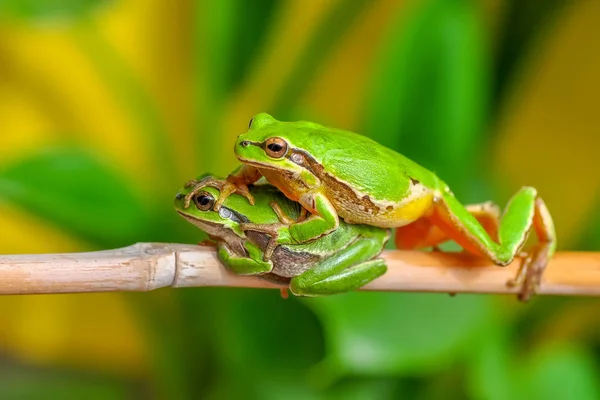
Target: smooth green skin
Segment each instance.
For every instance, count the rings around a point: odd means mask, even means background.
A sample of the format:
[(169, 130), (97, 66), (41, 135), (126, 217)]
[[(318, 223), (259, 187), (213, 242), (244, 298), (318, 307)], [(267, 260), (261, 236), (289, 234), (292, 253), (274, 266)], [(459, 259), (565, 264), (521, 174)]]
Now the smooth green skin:
[[(311, 204), (316, 212), (306, 220), (278, 229), (279, 236), (289, 241), (301, 243), (337, 229), (338, 212), (345, 218), (352, 221), (359, 211), (355, 205), (333, 206), (333, 202), (338, 193), (327, 195), (318, 176), (292, 159), (293, 151), (300, 151), (310, 155), (326, 173), (362, 195), (367, 195), (373, 202), (385, 205), (396, 204), (401, 210), (415, 185), (433, 195), (434, 202), (431, 207), (415, 212), (407, 209), (407, 215), (415, 220), (434, 207), (442, 209), (448, 213), (451, 226), (447, 231), (457, 232), (473, 244), (479, 252), (486, 255), (499, 265), (508, 265), (520, 250), (534, 225), (544, 246), (539, 262), (543, 265), (556, 249), (554, 226), (551, 217), (534, 188), (525, 187), (515, 194), (506, 208), (499, 225), (499, 243), (495, 242), (480, 224), (454, 196), (449, 187), (435, 174), (398, 153), (379, 144), (368, 137), (351, 132), (327, 127), (308, 121), (286, 122), (279, 121), (265, 113), (260, 113), (251, 120), (249, 130), (238, 136), (234, 149), (236, 156), (244, 164), (228, 177), (229, 182), (243, 182), (252, 167), (257, 168), (274, 185), (309, 209)], [(287, 156), (280, 158), (270, 157), (265, 150), (266, 140), (274, 137), (284, 139), (288, 145)], [(397, 221), (377, 221), (369, 224), (385, 227), (399, 227), (408, 224), (396, 217)], [(280, 180), (286, 176), (294, 176), (286, 181)], [(246, 183), (254, 178), (247, 178)]]
[[(365, 136), (348, 131), (327, 127), (308, 121), (285, 122), (279, 121), (265, 113), (261, 113), (252, 118), (249, 130), (238, 136), (234, 149), (236, 156), (250, 162), (254, 161), (282, 171), (286, 170), (302, 174), (300, 178), (310, 185), (316, 181), (314, 175), (305, 173), (304, 169), (285, 159), (274, 159), (268, 156), (262, 148), (255, 146), (241, 146), (243, 141), (263, 142), (272, 137), (279, 137), (286, 140), (291, 148), (300, 149), (308, 153), (321, 164), (327, 173), (349, 184), (355, 189), (368, 195), (374, 200), (398, 202), (406, 198), (410, 190), (410, 178), (416, 179), (426, 187), (445, 191), (447, 187), (436, 175), (413, 161)], [(393, 185), (388, 184), (393, 181)]]
[[(301, 208), (299, 204), (291, 201), (271, 185), (254, 185), (249, 188), (255, 200), (255, 206), (250, 205), (246, 199), (236, 194), (229, 196), (219, 210), (202, 211), (192, 202), (189, 208), (185, 208), (183, 198), (191, 189), (182, 189), (175, 198), (174, 205), (177, 212), (186, 219), (211, 235), (217, 242), (219, 259), (234, 272), (241, 275), (258, 275), (272, 273), (277, 274), (277, 270), (287, 268), (288, 272), (291, 265), (302, 265), (302, 272), (290, 279), (290, 291), (297, 296), (319, 296), (347, 292), (359, 288), (385, 273), (387, 268), (383, 259), (377, 258), (389, 238), (389, 230), (366, 225), (351, 225), (340, 221), (339, 227), (333, 232), (309, 243), (290, 245), (279, 245), (274, 254), (285, 254), (285, 259), (275, 256), (265, 262), (263, 250), (269, 238), (263, 234), (253, 235), (240, 229), (239, 221), (261, 224), (272, 224), (279, 223), (278, 217), (269, 204), (274, 200), (287, 215), (295, 220), (299, 217)], [(210, 193), (216, 200), (220, 191), (214, 188), (204, 188), (205, 192)], [(307, 257), (314, 260), (307, 263)]]

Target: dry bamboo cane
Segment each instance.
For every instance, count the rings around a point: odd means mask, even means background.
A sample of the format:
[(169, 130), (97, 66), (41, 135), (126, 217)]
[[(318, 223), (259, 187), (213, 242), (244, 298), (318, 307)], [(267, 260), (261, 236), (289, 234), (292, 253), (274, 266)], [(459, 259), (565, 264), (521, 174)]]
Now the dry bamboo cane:
[[(226, 287), (283, 288), (281, 286), (256, 277), (234, 275), (220, 264), (212, 247), (162, 243), (139, 243), (123, 248), (95, 252), (56, 254), (12, 255), (0, 256), (0, 294), (35, 294), (128, 291), (148, 291), (164, 287)], [(400, 251), (391, 250), (381, 253), (388, 263), (388, 273), (365, 286), (362, 290), (465, 293), (516, 293), (519, 289), (506, 287), (506, 282), (515, 276), (521, 259), (506, 267), (498, 267), (486, 260), (463, 253)], [(553, 257), (545, 272), (539, 294), (549, 295), (600, 296), (600, 253), (586, 252), (560, 252)]]

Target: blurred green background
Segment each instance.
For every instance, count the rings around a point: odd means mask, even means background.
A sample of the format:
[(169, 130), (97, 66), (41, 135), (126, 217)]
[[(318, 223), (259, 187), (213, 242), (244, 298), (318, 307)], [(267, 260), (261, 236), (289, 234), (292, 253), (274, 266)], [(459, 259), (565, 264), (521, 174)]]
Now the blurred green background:
[[(225, 175), (237, 165), (231, 146), (253, 115), (264, 110), (282, 120), (306, 119), (366, 134), (436, 171), (465, 203), (492, 199), (502, 205), (521, 185), (537, 186), (556, 220), (560, 250), (600, 250), (600, 176), (597, 165), (600, 148), (600, 51), (600, 2), (555, 0), (411, 0), (221, 0), (217, 1), (99, 0), (0, 0), (0, 254), (90, 251), (148, 241), (195, 243), (205, 237), (173, 212), (172, 199), (182, 183), (205, 171)], [(386, 293), (355, 293), (313, 300), (282, 299), (276, 290), (233, 289), (167, 289), (146, 293), (0, 297), (0, 398), (5, 399), (201, 399), (600, 399), (600, 301), (594, 299), (541, 297), (524, 306), (511, 296)]]

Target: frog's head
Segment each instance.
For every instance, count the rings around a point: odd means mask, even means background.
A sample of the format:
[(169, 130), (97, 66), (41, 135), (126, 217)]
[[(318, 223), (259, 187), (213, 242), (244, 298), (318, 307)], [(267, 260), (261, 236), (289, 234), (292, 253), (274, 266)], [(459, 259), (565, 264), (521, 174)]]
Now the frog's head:
[(182, 217), (213, 237), (218, 239), (225, 240), (232, 235), (239, 236), (244, 236), (239, 227), (239, 222), (249, 222), (246, 217), (235, 209), (236, 203), (241, 203), (246, 200), (238, 195), (233, 195), (228, 198), (218, 212), (213, 210), (213, 205), (219, 195), (219, 190), (211, 187), (206, 187), (192, 197), (190, 204), (186, 208), (185, 199), (186, 195), (194, 188), (182, 188), (174, 198), (174, 206), (176, 210)]
[(260, 168), (272, 169), (292, 174), (299, 176), (306, 167), (305, 156), (312, 156), (311, 152), (324, 138), (322, 134), (323, 127), (315, 123), (306, 121), (286, 122), (279, 121), (266, 113), (261, 113), (254, 116), (250, 121), (248, 131), (238, 136), (234, 149), (235, 154), (241, 162)]

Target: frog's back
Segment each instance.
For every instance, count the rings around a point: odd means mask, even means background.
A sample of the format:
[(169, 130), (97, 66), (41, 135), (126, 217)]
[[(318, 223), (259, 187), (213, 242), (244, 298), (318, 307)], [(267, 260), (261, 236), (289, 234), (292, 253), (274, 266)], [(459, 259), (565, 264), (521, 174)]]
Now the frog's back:
[(411, 184), (418, 182), (428, 188), (435, 188), (438, 183), (437, 177), (433, 173), (417, 163), (365, 136), (353, 132), (337, 129), (326, 128), (315, 123), (307, 123), (289, 131), (288, 135), (293, 147), (311, 149), (310, 156), (327, 171), (337, 179), (348, 183), (355, 188), (364, 193), (376, 193), (380, 199), (394, 201), (403, 197), (407, 192)]

